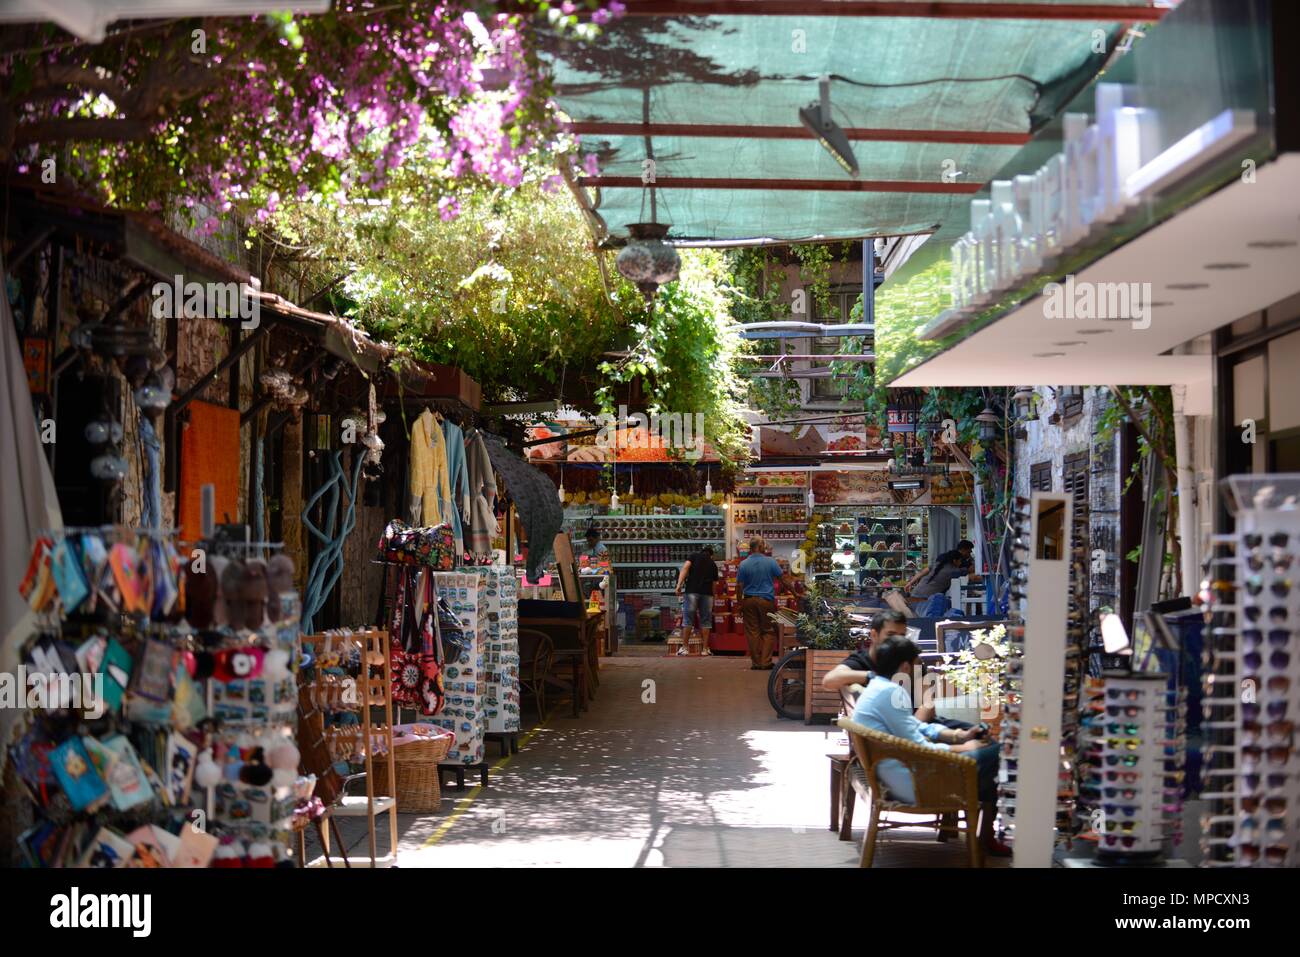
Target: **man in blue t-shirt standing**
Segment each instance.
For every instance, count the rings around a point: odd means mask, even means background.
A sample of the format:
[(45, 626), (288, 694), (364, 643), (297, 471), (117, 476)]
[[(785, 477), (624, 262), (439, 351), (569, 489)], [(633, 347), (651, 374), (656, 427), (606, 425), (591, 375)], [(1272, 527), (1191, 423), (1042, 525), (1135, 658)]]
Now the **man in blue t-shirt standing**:
[(771, 616), (775, 611), (775, 586), (779, 583), (786, 588), (780, 565), (767, 554), (766, 544), (762, 538), (756, 536), (749, 544), (749, 555), (738, 567), (737, 582), (745, 631), (752, 664), (751, 670), (770, 670), (773, 666), (771, 661), (776, 628)]

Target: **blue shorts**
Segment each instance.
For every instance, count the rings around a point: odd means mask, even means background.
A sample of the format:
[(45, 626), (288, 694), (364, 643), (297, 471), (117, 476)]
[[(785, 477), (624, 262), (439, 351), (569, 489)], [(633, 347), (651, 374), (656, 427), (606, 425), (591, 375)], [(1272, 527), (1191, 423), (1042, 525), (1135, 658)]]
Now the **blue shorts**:
[[(687, 592), (683, 597), (683, 625), (687, 627), (698, 627), (702, 630), (712, 628), (712, 616), (714, 597), (710, 595), (700, 595)], [(699, 625), (695, 625), (698, 619)]]

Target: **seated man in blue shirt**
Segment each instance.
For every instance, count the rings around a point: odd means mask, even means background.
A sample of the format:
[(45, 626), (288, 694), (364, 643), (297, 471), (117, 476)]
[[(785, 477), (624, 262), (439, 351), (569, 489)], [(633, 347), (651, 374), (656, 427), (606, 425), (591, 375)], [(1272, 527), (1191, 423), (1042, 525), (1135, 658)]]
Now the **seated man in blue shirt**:
[[(1005, 856), (1009, 850), (993, 837), (999, 745), (978, 739), (979, 728), (953, 729), (937, 724), (918, 721), (912, 711), (912, 700), (907, 688), (914, 679), (914, 668), (921, 650), (914, 642), (902, 636), (891, 636), (874, 648), (875, 669), (859, 698), (852, 719), (865, 727), (927, 747), (967, 753), (977, 761), (982, 819), (980, 833), (986, 852), (996, 856)], [(878, 780), (893, 798), (904, 803), (914, 803), (915, 795), (911, 772), (897, 759), (881, 761), (876, 770)], [(901, 678), (901, 683), (881, 675)]]

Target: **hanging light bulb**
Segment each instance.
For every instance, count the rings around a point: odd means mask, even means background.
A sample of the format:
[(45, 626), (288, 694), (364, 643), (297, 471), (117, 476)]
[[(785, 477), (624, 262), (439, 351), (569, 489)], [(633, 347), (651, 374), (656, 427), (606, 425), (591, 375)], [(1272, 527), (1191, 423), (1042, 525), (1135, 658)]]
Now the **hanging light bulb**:
[(557, 489), (558, 498), (560, 502), (564, 502), (566, 497), (566, 491), (564, 487), (562, 477), (561, 481)]
[(629, 476), (629, 484), (628, 495), (630, 499), (635, 497), (634, 480), (634, 476), (630, 471)]
[(704, 497), (706, 501), (711, 501), (713, 496), (713, 488), (710, 481), (706, 476), (706, 482), (704, 488)]
[(807, 494), (807, 504), (810, 509), (815, 507), (816, 502), (814, 490), (810, 483)]

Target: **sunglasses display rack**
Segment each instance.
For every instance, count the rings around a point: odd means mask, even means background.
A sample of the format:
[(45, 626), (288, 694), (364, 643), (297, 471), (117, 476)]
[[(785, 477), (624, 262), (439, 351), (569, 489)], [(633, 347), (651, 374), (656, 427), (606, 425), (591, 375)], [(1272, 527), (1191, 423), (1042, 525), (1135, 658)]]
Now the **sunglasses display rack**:
[(292, 867), (288, 849), (294, 803), (315, 782), (298, 776), (299, 753), (295, 745), (299, 595), (276, 586), (293, 585), (292, 561), (233, 563), (214, 542), (179, 551), (168, 529), (67, 528), (39, 537), (21, 590), (39, 619), (39, 630), (23, 649), (27, 674), (58, 678), (54, 686), (80, 686), (81, 699), (60, 696), (36, 707), (8, 753), (37, 821), (18, 842), (26, 864), (39, 867)]
[(1163, 856), (1171, 825), (1170, 815), (1180, 810), (1165, 797), (1172, 790), (1170, 782), (1181, 774), (1182, 747), (1173, 743), (1180, 724), (1177, 692), (1169, 692), (1167, 676), (1157, 673), (1109, 673), (1090, 685), (1089, 715), (1084, 733), (1091, 759), (1087, 764), (1091, 778), (1090, 789), (1101, 797), (1092, 813), (1092, 824), (1097, 838), (1097, 862), (1116, 866), (1149, 864)]
[(1300, 475), (1233, 476), (1223, 482), (1225, 497), (1236, 514), (1238, 533), (1213, 537), (1209, 562), (1211, 617), (1202, 728), (1209, 734), (1203, 798), (1211, 803), (1202, 823), (1201, 847), (1208, 866), (1265, 867), (1300, 867), (1300, 762), (1295, 749), (1295, 720), (1300, 711), (1300, 572), (1300, 513), (1294, 506)]
[(1068, 548), (1072, 531), (1070, 495), (1035, 492), (1029, 501), (1019, 499), (1012, 516), (1011, 576), (1013, 611), (1019, 607), (1021, 622), (1008, 628), (1009, 653), (1004, 687), (1005, 715), (1001, 731), (998, 807), (1005, 838), (1013, 845), (1016, 866), (1050, 866), (1056, 839), (1070, 833), (1074, 801), (1073, 762), (1063, 763), (1063, 745), (1073, 748), (1078, 694), (1078, 656), (1070, 652), (1071, 630), (1067, 627), (1072, 601)]

